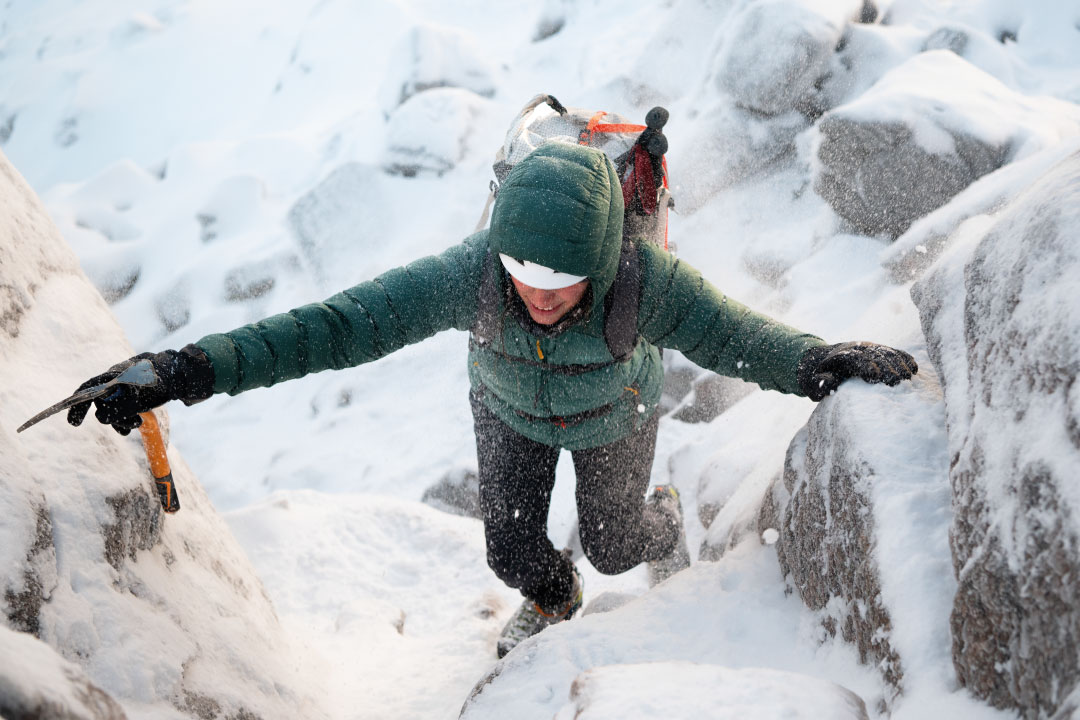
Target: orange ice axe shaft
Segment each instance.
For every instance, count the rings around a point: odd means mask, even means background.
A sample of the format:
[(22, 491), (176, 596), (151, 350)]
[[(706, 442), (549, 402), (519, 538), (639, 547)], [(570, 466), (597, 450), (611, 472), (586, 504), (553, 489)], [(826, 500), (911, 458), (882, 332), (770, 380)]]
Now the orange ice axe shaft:
[(140, 413), (143, 422), (139, 427), (148, 461), (162, 507), (166, 513), (176, 513), (180, 508), (178, 497), (176, 492), (163, 438), (159, 424), (153, 412)]

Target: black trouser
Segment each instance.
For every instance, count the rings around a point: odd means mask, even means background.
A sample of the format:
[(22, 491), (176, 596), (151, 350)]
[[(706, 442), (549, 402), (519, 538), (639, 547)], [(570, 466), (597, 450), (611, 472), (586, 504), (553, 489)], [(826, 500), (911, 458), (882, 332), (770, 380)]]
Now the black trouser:
[[(473, 396), (472, 403), (478, 455), (480, 506), (484, 519), (488, 564), (500, 579), (546, 609), (558, 607), (569, 599), (572, 589), (571, 561), (554, 547), (547, 535), (547, 520), (559, 449), (532, 441), (510, 428)], [(620, 574), (644, 561), (660, 559), (674, 550), (679, 533), (671, 518), (646, 506), (644, 500), (651, 474), (659, 417), (658, 413), (633, 434), (605, 446), (573, 452), (580, 537), (586, 555), (599, 573)]]

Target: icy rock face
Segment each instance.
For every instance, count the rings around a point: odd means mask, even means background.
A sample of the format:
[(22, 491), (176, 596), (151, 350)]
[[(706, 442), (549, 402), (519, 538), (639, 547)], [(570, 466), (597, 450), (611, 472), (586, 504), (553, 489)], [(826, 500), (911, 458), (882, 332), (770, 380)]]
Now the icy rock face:
[(60, 657), (52, 648), (27, 634), (0, 627), (0, 718), (40, 718), (44, 720), (125, 720), (127, 716), (115, 700), (90, 680), (79, 666)]
[(860, 456), (845, 429), (838, 403), (820, 407), (806, 427), (793, 439), (786, 457), (783, 482), (787, 503), (779, 508), (774, 488), (764, 506), (777, 513), (779, 539), (776, 546), (781, 568), (808, 608), (825, 612), (824, 629), (858, 646), (860, 661), (879, 666), (885, 683), (899, 693), (903, 674), (899, 655), (890, 642), (891, 617), (881, 598), (880, 574), (872, 553), (875, 540), (869, 486), (875, 471)]
[(485, 97), (492, 97), (495, 92), (495, 69), (483, 55), (482, 50), (474, 45), (467, 34), (449, 29), (423, 25), (414, 28), (404, 37), (392, 54), (394, 59), (388, 64), (391, 69), (380, 88), (380, 99), (384, 112), (388, 114), (418, 93), (435, 88), (461, 88)]
[(775, 115), (799, 109), (816, 93), (815, 85), (827, 72), (831, 56), (841, 37), (847, 20), (859, 16), (863, 3), (840, 0), (823, 3), (806, 3), (795, 0), (771, 0), (766, 2), (750, 3), (730, 21), (722, 49), (718, 57), (716, 84), (720, 90), (732, 96), (740, 107), (768, 115)]
[(1075, 288), (1080, 259), (1075, 241), (1080, 229), (1080, 153), (1074, 152), (1018, 197), (981, 233), (944, 256), (912, 290), (932, 359), (942, 375), (945, 390), (954, 517), (951, 533), (953, 562), (959, 585), (952, 610), (953, 660), (961, 684), (999, 708), (1019, 708), (1027, 719), (1052, 714), (1080, 681), (1080, 565), (1077, 550), (1080, 539), (1080, 495), (1075, 480), (1080, 461), (1080, 394), (1075, 381), (1080, 372), (1080, 305)]
[[(84, 275), (36, 196), (4, 157), (0, 156), (0, 353), (0, 503), (0, 669), (3, 696), (19, 704), (0, 709), (4, 717), (24, 717), (15, 708), (39, 708), (41, 717), (69, 717), (49, 712), (58, 694), (89, 697), (86, 713), (73, 703), (70, 717), (105, 718), (122, 717), (104, 695), (164, 714), (185, 713), (198, 717), (324, 717), (297, 677), (289, 646), (262, 585), (195, 478), (174, 449), (168, 452), (183, 510), (168, 518), (161, 510), (136, 433), (125, 439), (91, 419), (80, 429), (71, 428), (59, 414), (16, 436), (15, 428), (33, 414), (71, 392), (81, 381), (133, 353), (105, 303)], [(43, 659), (40, 668), (54, 668), (71, 683), (45, 691), (37, 674), (24, 682), (26, 667), (8, 668), (7, 663), (42, 655), (42, 647), (26, 645), (34, 634), (63, 658), (81, 667), (84, 676), (76, 677), (55, 657)]]
[(997, 80), (948, 51), (938, 50), (917, 55), (893, 70), (853, 102), (830, 111), (817, 123), (810, 138), (815, 158), (814, 190), (862, 234), (899, 237), (919, 218), (940, 207), (980, 177), (1002, 166), (1005, 162), (1031, 154), (1075, 132), (1076, 109), (1051, 100), (1026, 98), (1011, 91)]

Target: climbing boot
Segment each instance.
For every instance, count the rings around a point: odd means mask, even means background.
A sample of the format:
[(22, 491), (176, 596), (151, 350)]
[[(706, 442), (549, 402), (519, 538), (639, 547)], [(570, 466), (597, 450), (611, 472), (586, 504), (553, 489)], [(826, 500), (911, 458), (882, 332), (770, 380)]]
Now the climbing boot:
[(659, 485), (654, 487), (646, 500), (647, 511), (657, 512), (668, 517), (670, 522), (678, 527), (678, 539), (674, 548), (668, 555), (659, 559), (647, 562), (649, 587), (653, 587), (678, 572), (690, 566), (690, 560), (683, 518), (683, 512), (677, 489), (671, 485)]
[(573, 570), (573, 583), (571, 599), (561, 607), (550, 609), (541, 608), (536, 602), (526, 599), (510, 619), (502, 631), (497, 644), (497, 654), (500, 659), (522, 641), (538, 633), (549, 626), (572, 618), (581, 607), (583, 596), (583, 581), (575, 566)]

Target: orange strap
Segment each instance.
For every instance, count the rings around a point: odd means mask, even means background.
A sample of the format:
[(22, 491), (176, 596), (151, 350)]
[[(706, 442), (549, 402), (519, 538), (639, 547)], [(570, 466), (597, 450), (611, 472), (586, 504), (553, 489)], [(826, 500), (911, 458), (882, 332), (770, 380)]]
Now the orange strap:
[(579, 144), (588, 145), (593, 134), (597, 132), (618, 132), (627, 133), (636, 132), (640, 133), (646, 129), (644, 125), (617, 123), (602, 123), (601, 120), (607, 113), (606, 111), (597, 111), (590, 119), (579, 137)]
[(153, 412), (139, 413), (143, 421), (139, 428), (144, 443), (144, 447), (151, 471), (155, 479), (165, 478), (171, 471), (167, 457), (165, 445), (157, 419)]

